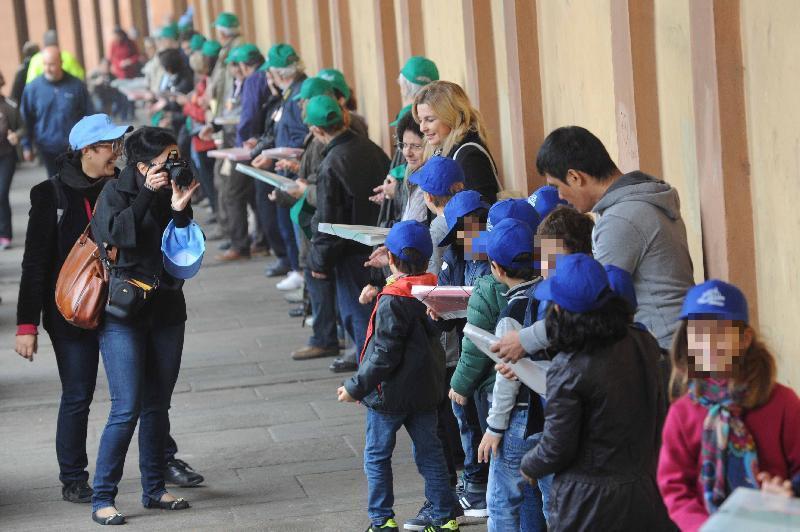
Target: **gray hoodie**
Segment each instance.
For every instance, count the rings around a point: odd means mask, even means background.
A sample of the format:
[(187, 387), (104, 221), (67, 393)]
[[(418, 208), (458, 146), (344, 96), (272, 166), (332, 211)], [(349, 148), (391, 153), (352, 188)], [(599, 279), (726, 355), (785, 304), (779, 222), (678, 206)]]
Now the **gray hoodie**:
[(676, 326), (682, 303), (688, 289), (694, 285), (692, 261), (689, 252), (685, 226), (680, 214), (680, 203), (677, 191), (666, 183), (641, 172), (635, 171), (621, 176), (606, 192), (592, 210), (597, 216), (592, 238), (594, 257), (602, 264), (612, 264), (632, 273), (638, 304), (635, 320), (643, 324), (657, 339), (660, 347), (668, 349)]

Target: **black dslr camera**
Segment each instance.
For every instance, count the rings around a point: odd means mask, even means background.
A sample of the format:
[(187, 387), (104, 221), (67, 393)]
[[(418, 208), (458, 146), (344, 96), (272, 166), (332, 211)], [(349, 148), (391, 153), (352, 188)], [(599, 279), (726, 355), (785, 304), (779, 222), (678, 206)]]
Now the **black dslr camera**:
[(188, 161), (179, 158), (177, 150), (171, 150), (164, 165), (164, 170), (168, 173), (169, 179), (174, 182), (180, 187), (184, 188), (189, 187), (194, 179), (194, 176)]

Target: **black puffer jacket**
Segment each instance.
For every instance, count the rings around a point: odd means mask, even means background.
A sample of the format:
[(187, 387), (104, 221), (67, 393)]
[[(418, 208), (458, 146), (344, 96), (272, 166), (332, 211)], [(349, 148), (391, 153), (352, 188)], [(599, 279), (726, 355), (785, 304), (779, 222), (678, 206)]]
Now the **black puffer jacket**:
[(389, 158), (380, 147), (367, 138), (347, 130), (336, 137), (326, 146), (317, 175), (317, 210), (312, 222), (313, 235), (309, 263), (311, 270), (324, 273), (331, 270), (338, 258), (343, 255), (370, 254), (370, 248), (356, 242), (317, 232), (317, 225), (322, 222), (343, 224), (376, 225), (379, 207), (369, 200), (374, 188), (383, 182), (389, 168)]
[(550, 500), (550, 530), (563, 531), (591, 530), (614, 531), (645, 530), (650, 531), (673, 530), (655, 482), (656, 467), (665, 412), (661, 382), (658, 375), (659, 346), (650, 334), (631, 327), (627, 336), (612, 346), (594, 352), (558, 353), (547, 373), (547, 401), (543, 436), (538, 445), (526, 454), (522, 462), (522, 470), (533, 479), (555, 473)]
[(92, 230), (96, 240), (118, 248), (117, 267), (130, 273), (136, 278), (149, 284), (158, 279), (159, 287), (139, 313), (138, 319), (152, 318), (164, 325), (174, 325), (186, 321), (186, 307), (182, 289), (183, 281), (174, 278), (164, 270), (161, 248), (162, 235), (170, 220), (175, 220), (176, 227), (186, 227), (191, 220), (192, 210), (190, 205), (180, 212), (171, 210), (171, 191), (151, 191), (143, 186), (144, 178), (135, 168), (128, 166), (122, 172), (118, 180), (110, 182), (104, 189), (98, 200), (95, 216), (92, 221)]
[(446, 156), (458, 162), (465, 176), (465, 189), (474, 190), (480, 193), (484, 201), (493, 204), (499, 191), (498, 178), (495, 164), (485, 144), (476, 131), (469, 131), (462, 140), (451, 149)]
[(423, 303), (410, 296), (411, 284), (435, 284), (435, 277), (431, 273), (419, 276), (405, 277), (386, 287), (378, 299), (367, 335), (367, 341), (358, 372), (345, 383), (345, 388), (354, 399), (362, 401), (368, 408), (387, 413), (434, 412), (444, 397), (445, 357), (439, 338), (441, 333), (426, 315), (426, 308)]

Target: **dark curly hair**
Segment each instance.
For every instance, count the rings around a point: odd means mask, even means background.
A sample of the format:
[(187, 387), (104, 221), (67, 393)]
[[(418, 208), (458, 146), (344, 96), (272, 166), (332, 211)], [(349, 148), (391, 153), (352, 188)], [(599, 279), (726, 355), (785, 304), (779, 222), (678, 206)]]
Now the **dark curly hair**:
[(591, 352), (615, 344), (627, 335), (633, 312), (628, 301), (608, 291), (608, 300), (598, 309), (583, 313), (576, 313), (560, 308), (556, 310), (552, 304), (545, 319), (545, 324), (548, 337), (551, 341), (551, 349), (556, 351), (569, 353), (578, 352)]
[(537, 236), (561, 239), (570, 253), (584, 253), (592, 256), (592, 244), (591, 237), (594, 224), (592, 218), (579, 212), (570, 206), (560, 205), (547, 215), (540, 223), (537, 229)]

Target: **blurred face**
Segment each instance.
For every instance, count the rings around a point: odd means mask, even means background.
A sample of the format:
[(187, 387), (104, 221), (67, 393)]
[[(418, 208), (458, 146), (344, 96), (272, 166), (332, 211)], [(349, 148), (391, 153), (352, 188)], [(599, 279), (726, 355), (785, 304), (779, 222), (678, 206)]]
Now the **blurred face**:
[(729, 320), (699, 319), (694, 319), (687, 322), (688, 360), (690, 373), (720, 378), (726, 378), (734, 376), (735, 362), (749, 347), (752, 340), (752, 330), (748, 328), (744, 330)]
[(440, 146), (452, 129), (447, 125), (436, 115), (431, 107), (428, 104), (422, 103), (417, 105), (417, 115), (420, 121), (420, 129), (424, 136), (426, 141), (434, 146)]
[(548, 278), (555, 270), (557, 259), (561, 256), (571, 254), (567, 248), (562, 239), (557, 237), (542, 237), (536, 236), (536, 250), (539, 254), (541, 267), (541, 274), (543, 278)]
[(571, 204), (577, 210), (582, 213), (590, 212), (596, 202), (591, 179), (586, 174), (570, 169), (567, 173), (566, 178), (566, 182), (549, 175), (545, 176), (548, 184), (557, 188), (560, 198)]
[(413, 170), (419, 167), (422, 161), (423, 147), (424, 149), (423, 139), (410, 130), (406, 130), (403, 134), (401, 149), (404, 157), (410, 169)]
[(63, 77), (63, 72), (60, 51), (54, 47), (48, 47), (42, 53), (44, 72), (44, 77), (50, 81), (60, 81)]
[(120, 138), (113, 141), (101, 142), (83, 149), (82, 152), (81, 162), (84, 173), (91, 178), (109, 177), (115, 175), (115, 166), (118, 156), (122, 153), (123, 139)]
[(470, 215), (464, 216), (464, 229), (456, 232), (456, 239), (463, 247), (465, 260), (487, 260), (485, 249), (481, 250), (473, 248), (473, 242), (475, 238), (479, 236), (480, 232), (486, 230), (486, 224), (481, 222), (479, 216)]

